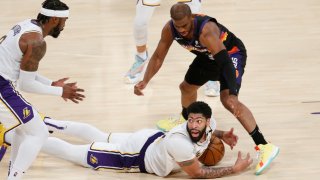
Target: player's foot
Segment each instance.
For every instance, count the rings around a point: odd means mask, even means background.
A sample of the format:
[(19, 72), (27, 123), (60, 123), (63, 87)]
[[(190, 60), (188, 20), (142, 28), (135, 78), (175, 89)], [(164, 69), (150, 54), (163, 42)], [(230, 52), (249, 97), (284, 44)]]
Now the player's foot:
[(204, 94), (207, 96), (211, 97), (215, 97), (220, 95), (220, 86), (218, 81), (208, 81), (205, 85), (204, 90)]
[(5, 142), (4, 141), (4, 134), (6, 129), (5, 128), (3, 125), (3, 124), (0, 123), (0, 161), (1, 161), (6, 152), (7, 148), (7, 146)]
[(176, 126), (185, 122), (186, 121), (181, 114), (180, 116), (179, 114), (179, 117), (170, 117), (166, 119), (159, 120), (156, 125), (158, 129), (165, 132), (169, 131)]
[(256, 170), (255, 174), (258, 175), (262, 173), (270, 164), (277, 155), (278, 155), (279, 151), (279, 147), (276, 146), (270, 143), (266, 144), (265, 145), (261, 144), (255, 147), (256, 150), (259, 154), (258, 161), (259, 159), (257, 166), (256, 165)]
[(148, 54), (147, 52), (147, 57), (146, 59), (142, 59), (140, 56), (136, 55), (135, 56), (135, 61), (131, 68), (130, 69), (126, 74), (124, 78), (125, 83), (129, 84), (133, 84), (137, 83), (137, 82), (142, 80), (143, 76), (145, 70), (149, 60), (148, 58)]

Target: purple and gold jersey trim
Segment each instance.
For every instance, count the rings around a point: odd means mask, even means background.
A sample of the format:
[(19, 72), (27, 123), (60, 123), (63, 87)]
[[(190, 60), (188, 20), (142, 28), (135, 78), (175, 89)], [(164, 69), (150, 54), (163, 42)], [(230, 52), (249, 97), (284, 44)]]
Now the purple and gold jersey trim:
[(0, 100), (4, 105), (12, 114), (19, 122), (16, 126), (20, 125), (22, 123), (26, 123), (31, 120), (34, 116), (31, 104), (26, 101), (15, 89), (11, 82), (5, 79), (1, 76), (0, 77)]
[(144, 161), (145, 153), (150, 144), (152, 143), (158, 138), (164, 135), (164, 133), (162, 132), (158, 132), (152, 136), (148, 138), (148, 139), (140, 151), (141, 152), (133, 153), (125, 153), (117, 151), (110, 151), (93, 149), (91, 145), (89, 152), (88, 150), (87, 161), (88, 165), (89, 165), (95, 169), (105, 168), (106, 169), (122, 170), (126, 170), (128, 171), (134, 169), (140, 170), (140, 172), (146, 172)]

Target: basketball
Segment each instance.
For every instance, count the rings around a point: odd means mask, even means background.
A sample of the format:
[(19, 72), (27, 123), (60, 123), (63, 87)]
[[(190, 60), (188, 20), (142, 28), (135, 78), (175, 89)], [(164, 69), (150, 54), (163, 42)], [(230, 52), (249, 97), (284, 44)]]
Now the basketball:
[(224, 145), (221, 139), (213, 135), (212, 136), (210, 142), (208, 146), (208, 147), (198, 159), (201, 163), (207, 166), (213, 166), (220, 162), (224, 155), (225, 151)]

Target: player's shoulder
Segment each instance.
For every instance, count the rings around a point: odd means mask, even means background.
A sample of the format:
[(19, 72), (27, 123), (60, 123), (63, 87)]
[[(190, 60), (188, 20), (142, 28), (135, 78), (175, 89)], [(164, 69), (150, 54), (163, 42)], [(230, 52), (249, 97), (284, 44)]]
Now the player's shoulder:
[(171, 32), (171, 25), (172, 21), (170, 20), (168, 21), (167, 21), (163, 28), (165, 30), (170, 30)]
[(29, 46), (34, 47), (39, 47), (44, 48), (46, 47), (46, 43), (43, 37), (40, 33), (34, 32), (29, 32), (22, 35), (21, 36), (19, 40), (19, 45), (22, 52), (24, 53)]
[(182, 133), (173, 133), (166, 137), (166, 142), (165, 140), (166, 145), (169, 149), (173, 148), (176, 149), (189, 149), (191, 148), (192, 150), (193, 144), (190, 138), (191, 137), (189, 137)]

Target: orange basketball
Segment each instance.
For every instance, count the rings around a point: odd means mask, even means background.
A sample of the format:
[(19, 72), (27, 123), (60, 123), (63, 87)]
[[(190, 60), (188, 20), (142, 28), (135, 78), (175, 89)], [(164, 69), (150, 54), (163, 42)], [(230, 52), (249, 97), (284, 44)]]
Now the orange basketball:
[(221, 139), (213, 135), (212, 136), (210, 142), (208, 146), (208, 147), (198, 159), (200, 162), (207, 166), (213, 166), (220, 162), (224, 155), (225, 151), (224, 145)]

